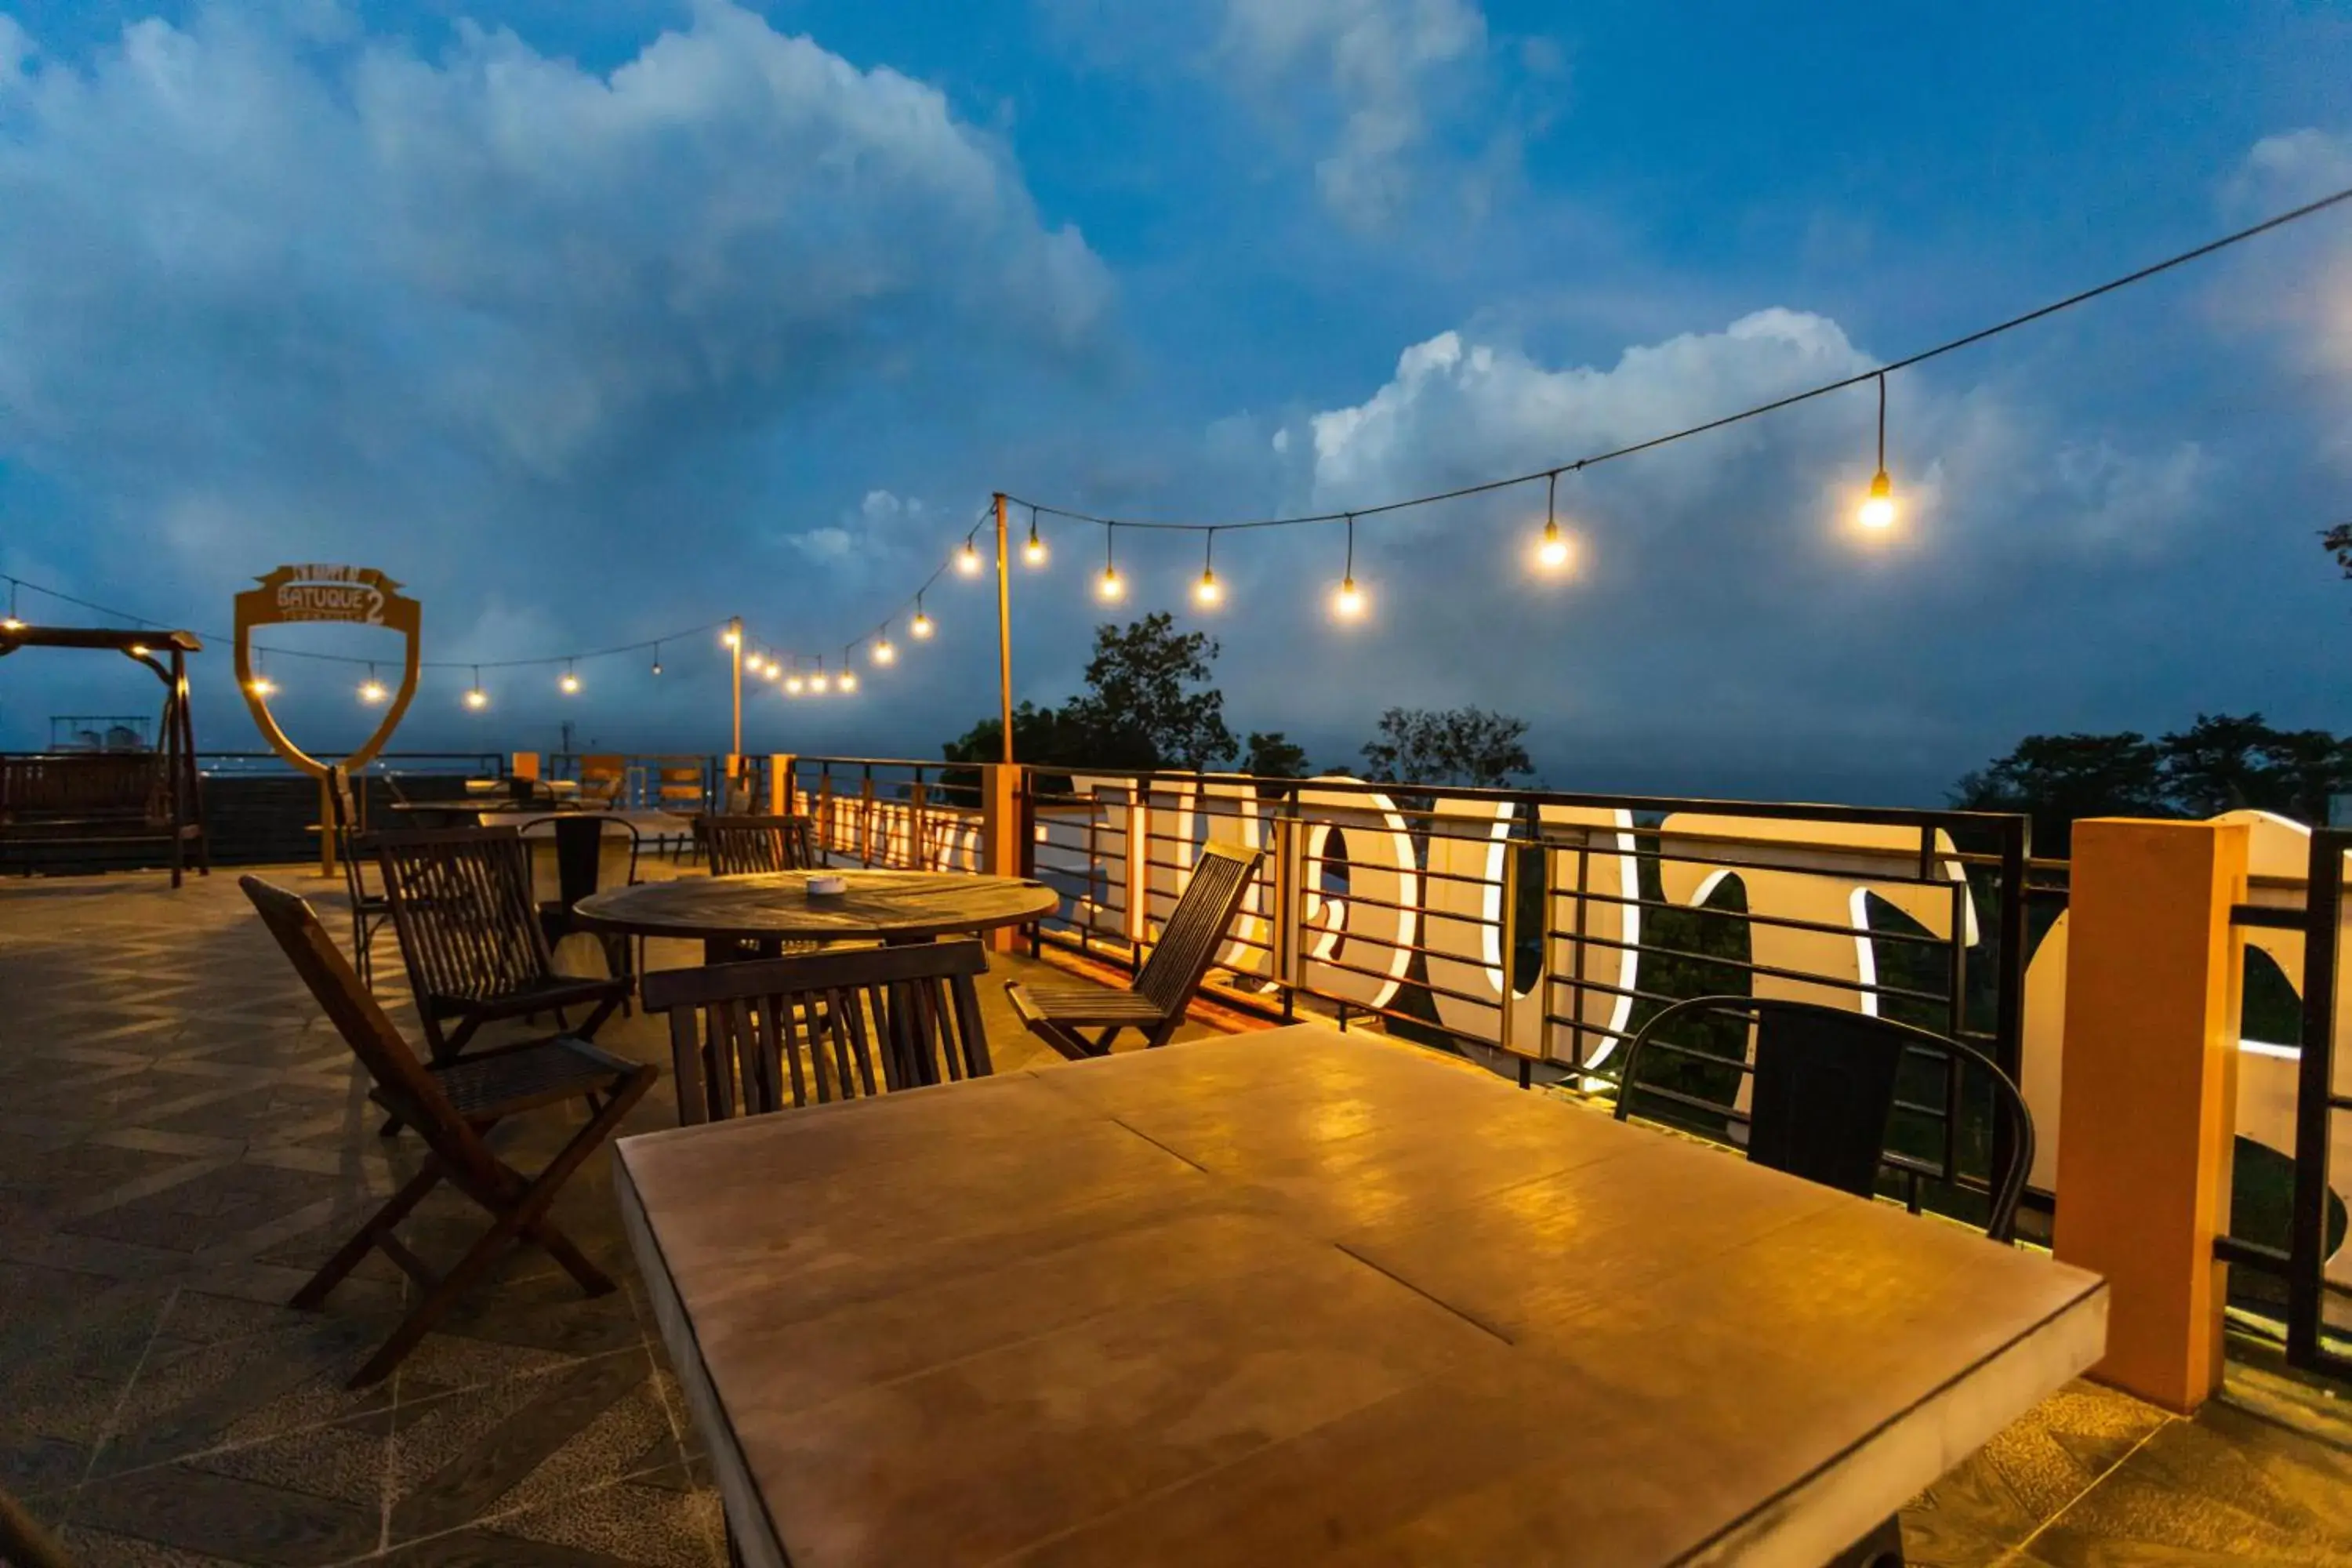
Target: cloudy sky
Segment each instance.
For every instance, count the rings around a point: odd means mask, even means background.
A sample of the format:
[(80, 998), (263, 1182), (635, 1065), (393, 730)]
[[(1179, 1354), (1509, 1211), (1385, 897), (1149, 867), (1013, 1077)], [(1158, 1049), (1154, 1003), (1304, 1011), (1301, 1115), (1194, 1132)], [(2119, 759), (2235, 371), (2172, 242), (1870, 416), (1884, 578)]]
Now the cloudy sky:
[[(0, 0), (0, 570), (173, 624), (225, 629), (234, 592), (284, 560), (380, 565), (425, 602), (427, 658), (483, 662), (600, 647), (744, 616), (757, 640), (828, 658), (891, 618), (998, 489), (1110, 515), (1206, 518), (1359, 506), (1571, 458), (1859, 371), (2352, 182), (2352, 21), (2299, 4), (2000, 5), (1900, 16), (1878, 5), (1658, 7), (1506, 0), (415, 0), (412, 5)], [(1906, 513), (1894, 537), (1857, 539), (1850, 508), (1871, 467), (1873, 403), (1863, 390), (1562, 483), (1582, 567), (1571, 584), (1534, 584), (1521, 566), (1541, 489), (1397, 516), (1359, 534), (1370, 621), (1340, 629), (1322, 614), (1342, 545), (1336, 528), (1222, 538), (1221, 680), (1236, 729), (1285, 729), (1326, 762), (1349, 759), (1386, 705), (1476, 703), (1520, 714), (1553, 785), (1921, 802), (2027, 731), (2179, 727), (2203, 709), (2352, 731), (2352, 599), (2314, 536), (2352, 512), (2352, 209), (2219, 259), (1892, 382), (1888, 453)], [(462, 711), (466, 672), (428, 674), (400, 745), (553, 748), (566, 717), (583, 745), (723, 750), (727, 695), (707, 630), (662, 651), (582, 663), (576, 698), (548, 669), (488, 673), (489, 713)], [(752, 701), (751, 747), (923, 756), (993, 705), (992, 601), (954, 579), (929, 597), (941, 636), (848, 702)], [(1053, 564), (1014, 579), (1017, 689), (1056, 701), (1085, 662), (1102, 537), (1046, 521)], [(152, 685), (65, 654), (23, 654), (0, 669), (0, 746), (40, 744), (51, 714), (144, 708)], [(363, 728), (349, 668), (280, 660), (289, 726), (331, 751)], [(1121, 536), (1135, 608), (1186, 609), (1197, 541)], [(200, 660), (205, 746), (254, 746), (221, 650)]]

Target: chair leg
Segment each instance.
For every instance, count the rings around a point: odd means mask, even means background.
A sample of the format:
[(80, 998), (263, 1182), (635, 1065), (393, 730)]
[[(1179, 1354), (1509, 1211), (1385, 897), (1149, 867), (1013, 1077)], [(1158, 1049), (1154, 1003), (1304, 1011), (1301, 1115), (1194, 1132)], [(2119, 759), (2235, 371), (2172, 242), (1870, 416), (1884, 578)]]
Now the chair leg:
[(423, 1169), (396, 1193), (298, 1291), (289, 1304), (297, 1309), (312, 1310), (322, 1305), (327, 1296), (375, 1246), (379, 1237), (395, 1226), (442, 1178), (444, 1173), (437, 1156), (429, 1156)]
[(1900, 1526), (1900, 1515), (1891, 1516), (1861, 1540), (1832, 1560), (1826, 1568), (1905, 1568), (1906, 1563)]

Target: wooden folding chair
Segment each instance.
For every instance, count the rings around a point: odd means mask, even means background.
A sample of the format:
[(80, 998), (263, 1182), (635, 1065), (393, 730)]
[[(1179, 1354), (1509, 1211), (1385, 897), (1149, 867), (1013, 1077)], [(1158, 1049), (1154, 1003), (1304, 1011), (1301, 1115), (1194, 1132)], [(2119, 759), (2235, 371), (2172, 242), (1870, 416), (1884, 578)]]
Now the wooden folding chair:
[[(1262, 860), (1262, 853), (1213, 841), (1202, 844), (1189, 884), (1129, 991), (1086, 984), (1032, 985), (1008, 981), (1007, 996), (1026, 1027), (1072, 1060), (1106, 1055), (1118, 1033), (1130, 1028), (1144, 1033), (1147, 1048), (1164, 1045), (1184, 1020), (1190, 1004), (1213, 962)], [(1091, 1039), (1080, 1031), (1099, 1028)]]
[(649, 973), (641, 990), (646, 1011), (668, 1013), (681, 1124), (772, 1111), (993, 1073), (976, 997), (976, 977), (987, 969), (983, 946), (970, 939), (897, 947), (853, 949)]
[[(309, 989), (374, 1082), (369, 1096), (398, 1120), (418, 1130), (428, 1150), (422, 1168), (290, 1299), (293, 1307), (314, 1310), (371, 1250), (382, 1251), (419, 1284), (424, 1295), (380, 1349), (349, 1380), (354, 1389), (373, 1384), (388, 1373), (507, 1248), (526, 1238), (539, 1245), (593, 1297), (615, 1287), (548, 1217), (549, 1205), (563, 1184), (614, 1131), (657, 1077), (654, 1066), (625, 1062), (578, 1039), (558, 1037), (490, 1050), (432, 1069), (421, 1063), (299, 897), (249, 875), (239, 883)], [(394, 1235), (394, 1227), (445, 1179), (489, 1213), (492, 1223), (454, 1268), (438, 1275)], [(590, 1118), (543, 1169), (530, 1176), (509, 1166), (488, 1149), (482, 1135), (509, 1116), (573, 1099), (586, 1102)]]
[[(528, 852), (516, 827), (504, 826), (381, 834), (366, 841), (377, 856), (406, 969), (433, 1059), (444, 1063), (461, 1052), (475, 1032), (488, 1022), (552, 1013), (566, 1031), (589, 1039), (630, 994), (626, 975), (601, 978), (566, 976), (556, 972), (535, 901)], [(562, 1008), (585, 1005), (593, 1010), (575, 1030), (564, 1023)]]
[(723, 876), (812, 869), (819, 865), (811, 819), (804, 816), (716, 815), (698, 818), (696, 826), (712, 876)]

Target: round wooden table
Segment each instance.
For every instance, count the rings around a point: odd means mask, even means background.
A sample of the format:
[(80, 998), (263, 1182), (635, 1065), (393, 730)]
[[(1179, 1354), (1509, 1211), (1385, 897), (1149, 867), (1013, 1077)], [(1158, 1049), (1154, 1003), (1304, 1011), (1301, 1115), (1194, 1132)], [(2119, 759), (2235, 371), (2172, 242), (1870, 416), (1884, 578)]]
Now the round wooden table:
[[(1027, 923), (1055, 911), (1058, 894), (1041, 881), (980, 875), (892, 870), (845, 869), (833, 872), (793, 871), (728, 877), (692, 877), (611, 889), (580, 900), (573, 911), (581, 924), (637, 935), (711, 942), (875, 941), (896, 944)], [(804, 889), (812, 875), (839, 875), (847, 885), (840, 895), (812, 898)]]

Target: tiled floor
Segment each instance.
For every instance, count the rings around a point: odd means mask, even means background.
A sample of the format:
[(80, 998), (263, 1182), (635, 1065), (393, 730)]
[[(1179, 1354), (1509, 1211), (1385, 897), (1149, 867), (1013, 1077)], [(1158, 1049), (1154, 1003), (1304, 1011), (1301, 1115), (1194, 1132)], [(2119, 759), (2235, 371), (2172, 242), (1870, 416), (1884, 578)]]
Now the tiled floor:
[[(313, 1315), (280, 1304), (417, 1158), (414, 1140), (380, 1141), (348, 1053), (310, 1005), (226, 875), (172, 893), (160, 877), (0, 883), (0, 1479), (87, 1563), (716, 1563), (723, 1561), (719, 1510), (635, 1285), (602, 1159), (567, 1187), (556, 1217), (625, 1288), (589, 1300), (536, 1252), (520, 1252), (378, 1389), (352, 1394), (341, 1381), (397, 1319), (409, 1281), (376, 1258)], [(2096, 1564), (2352, 1562), (2352, 1423), (2327, 1394), (2250, 1361), (2238, 1368), (2231, 1399), (2187, 1423), (2085, 1383), (2044, 1402), (1906, 1512), (1914, 1563), (2051, 1568)], [(472, 1237), (477, 1217), (455, 1201), (427, 1207), (420, 1250), (447, 1258)], [(990, 989), (982, 993), (1000, 1067), (1024, 1066), (1041, 1054)], [(570, 1133), (561, 1112), (499, 1131), (509, 1155), (528, 1165)], [(609, 1026), (601, 1041), (639, 1059), (667, 1060), (656, 1026), (635, 1017)], [(383, 941), (384, 998), (404, 1025), (409, 1017), (390, 938)], [(271, 873), (313, 897), (337, 929), (329, 886), (298, 869)], [(666, 1083), (635, 1114), (638, 1128), (671, 1124)]]

